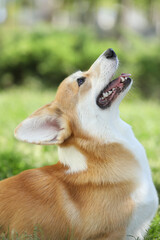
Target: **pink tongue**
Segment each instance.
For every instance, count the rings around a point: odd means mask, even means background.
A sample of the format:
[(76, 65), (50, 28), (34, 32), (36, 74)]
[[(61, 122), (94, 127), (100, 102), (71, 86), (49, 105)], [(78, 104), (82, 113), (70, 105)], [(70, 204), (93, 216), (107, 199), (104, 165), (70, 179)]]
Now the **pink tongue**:
[(131, 75), (132, 74), (122, 73), (121, 75), (110, 83), (109, 89), (106, 90), (108, 91), (113, 88), (119, 87), (119, 88), (123, 87), (123, 83), (121, 83), (121, 77), (125, 78), (126, 77), (130, 77)]
[(123, 73), (119, 76), (122, 77), (120, 76), (124, 77), (128, 77), (132, 75), (131, 74)]

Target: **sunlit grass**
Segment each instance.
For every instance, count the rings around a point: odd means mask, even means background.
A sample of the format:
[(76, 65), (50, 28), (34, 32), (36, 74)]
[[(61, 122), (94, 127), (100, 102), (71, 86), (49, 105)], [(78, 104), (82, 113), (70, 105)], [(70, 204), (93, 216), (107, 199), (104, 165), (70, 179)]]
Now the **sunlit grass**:
[[(58, 159), (56, 146), (38, 146), (20, 142), (15, 139), (13, 134), (16, 126), (29, 115), (38, 108), (53, 100), (55, 95), (55, 89), (45, 90), (41, 90), (41, 88), (27, 88), (21, 87), (19, 88), (15, 88), (5, 91), (0, 91), (0, 179), (2, 179), (16, 174), (25, 169), (39, 167), (45, 165), (54, 164)], [(132, 126), (136, 136), (144, 146), (146, 150), (151, 168), (152, 169), (153, 179), (160, 196), (160, 126), (159, 122), (160, 110), (160, 106), (158, 102), (151, 100), (143, 100), (133, 96), (124, 99), (120, 107), (121, 117)], [(146, 240), (160, 240), (160, 214), (157, 214), (150, 229)]]
[(58, 160), (57, 155), (56, 146), (41, 146), (28, 144), (17, 141), (14, 137), (14, 130), (17, 125), (29, 115), (34, 111), (40, 107), (50, 102), (54, 99), (55, 94), (55, 90), (49, 90), (43, 91), (35, 89), (34, 90), (30, 89), (19, 88), (0, 92), (0, 154), (0, 179), (16, 174), (21, 171), (27, 168), (38, 167), (49, 164), (54, 164)]

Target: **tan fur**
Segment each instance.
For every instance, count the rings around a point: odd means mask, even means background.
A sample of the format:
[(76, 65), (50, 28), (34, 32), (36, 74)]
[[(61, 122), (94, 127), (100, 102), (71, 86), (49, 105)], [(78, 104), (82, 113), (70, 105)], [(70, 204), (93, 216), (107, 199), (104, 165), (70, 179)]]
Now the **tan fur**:
[[(57, 118), (61, 120), (62, 132), (59, 139), (61, 149), (69, 146), (73, 146), (81, 152), (86, 157), (88, 169), (85, 171), (72, 174), (66, 174), (68, 168), (59, 163), (55, 165), (25, 171), (18, 175), (0, 182), (0, 220), (1, 232), (7, 232), (9, 227), (10, 234), (13, 229), (20, 234), (27, 232), (29, 235), (33, 233), (34, 226), (38, 226), (42, 229), (45, 239), (50, 239), (54, 240), (63, 239), (90, 240), (120, 240), (124, 239), (126, 228), (134, 207), (134, 205), (130, 195), (136, 187), (136, 171), (139, 167), (132, 154), (123, 146), (117, 143), (107, 144), (102, 143), (99, 139), (94, 139), (84, 133), (79, 124), (75, 109), (76, 104), (91, 86), (91, 81), (79, 91), (78, 86), (76, 82), (68, 82), (66, 78), (62, 83), (59, 88), (54, 102), (46, 105), (31, 115), (31, 117), (48, 114), (51, 115), (56, 114)], [(129, 170), (125, 176), (126, 168)], [(91, 78), (89, 72), (87, 77)], [(63, 132), (63, 128), (68, 130)]]

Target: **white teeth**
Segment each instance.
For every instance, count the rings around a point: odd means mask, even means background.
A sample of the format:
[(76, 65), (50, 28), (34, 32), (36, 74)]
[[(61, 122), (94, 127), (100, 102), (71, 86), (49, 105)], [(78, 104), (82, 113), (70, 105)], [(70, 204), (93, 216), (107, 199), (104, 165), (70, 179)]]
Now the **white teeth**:
[(103, 93), (103, 95), (102, 99), (106, 98), (107, 97), (112, 94), (112, 91), (116, 89), (114, 87), (113, 89), (105, 93)]
[(107, 93), (103, 93), (103, 97), (108, 97), (109, 94), (106, 92)]
[(114, 91), (116, 89), (114, 88), (111, 90)]
[(127, 77), (125, 77), (125, 80), (127, 80)]
[(125, 80), (125, 78), (121, 77), (120, 76), (121, 82), (124, 82)]

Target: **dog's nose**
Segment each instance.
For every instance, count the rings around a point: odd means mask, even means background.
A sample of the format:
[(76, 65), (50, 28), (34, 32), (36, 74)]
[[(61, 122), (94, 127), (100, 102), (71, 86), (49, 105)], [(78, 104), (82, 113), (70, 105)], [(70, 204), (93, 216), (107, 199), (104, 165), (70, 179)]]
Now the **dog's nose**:
[(104, 56), (107, 58), (115, 58), (116, 57), (116, 53), (114, 52), (112, 48), (109, 48), (109, 49), (105, 51)]

